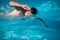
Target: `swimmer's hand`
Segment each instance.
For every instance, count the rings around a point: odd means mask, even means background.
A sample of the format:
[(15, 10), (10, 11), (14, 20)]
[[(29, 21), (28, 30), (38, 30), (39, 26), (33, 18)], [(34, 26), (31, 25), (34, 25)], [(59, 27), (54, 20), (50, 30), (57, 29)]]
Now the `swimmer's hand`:
[(42, 23), (43, 26), (48, 27), (44, 21), (40, 18), (35, 18), (38, 20)]

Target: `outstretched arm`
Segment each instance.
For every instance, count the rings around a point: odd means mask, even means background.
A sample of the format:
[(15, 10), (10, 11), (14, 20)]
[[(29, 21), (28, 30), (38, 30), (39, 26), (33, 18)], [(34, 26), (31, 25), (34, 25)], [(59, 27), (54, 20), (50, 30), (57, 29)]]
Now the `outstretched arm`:
[(8, 4), (10, 4), (10, 6), (14, 7), (16, 10), (15, 6), (20, 7), (21, 7), (27, 10), (31, 10), (29, 6), (25, 5), (22, 4), (14, 1), (12, 1)]
[(17, 3), (19, 2), (12, 1), (8, 4), (10, 4), (10, 6), (17, 6), (22, 7), (23, 4)]

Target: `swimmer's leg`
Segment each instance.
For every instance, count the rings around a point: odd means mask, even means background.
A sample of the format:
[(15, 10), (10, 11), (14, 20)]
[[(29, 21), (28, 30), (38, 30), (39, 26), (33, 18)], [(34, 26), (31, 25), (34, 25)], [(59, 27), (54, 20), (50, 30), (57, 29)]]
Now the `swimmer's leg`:
[(48, 27), (44, 21), (40, 18), (35, 18), (38, 20), (42, 23), (43, 26)]

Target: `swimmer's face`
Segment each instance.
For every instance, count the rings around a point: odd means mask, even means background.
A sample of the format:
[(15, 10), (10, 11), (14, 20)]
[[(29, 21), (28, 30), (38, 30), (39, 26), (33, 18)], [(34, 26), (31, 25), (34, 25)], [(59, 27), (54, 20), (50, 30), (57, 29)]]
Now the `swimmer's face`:
[(25, 16), (29, 16), (32, 15), (31, 11), (27, 11), (26, 13), (25, 11)]

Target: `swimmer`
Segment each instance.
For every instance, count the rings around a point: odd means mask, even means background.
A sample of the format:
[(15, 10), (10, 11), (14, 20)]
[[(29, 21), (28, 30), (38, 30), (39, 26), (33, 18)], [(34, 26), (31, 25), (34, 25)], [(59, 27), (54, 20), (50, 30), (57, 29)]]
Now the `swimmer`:
[[(7, 15), (12, 16), (14, 17), (19, 15), (19, 17), (21, 13), (23, 15), (26, 16), (34, 15), (32, 16), (36, 15), (37, 11), (37, 9), (33, 7), (31, 8), (27, 5), (21, 4), (17, 2), (13, 1), (12, 1), (8, 4), (11, 4), (9, 5), (15, 8), (14, 11), (13, 11)], [(40, 21), (41, 21), (42, 24), (47, 27), (47, 26), (44, 21), (40, 18), (35, 18)]]
[(36, 14), (37, 12), (36, 8), (32, 7), (31, 9), (29, 6), (22, 4), (19, 3), (14, 1), (12, 1), (8, 4), (11, 4), (9, 5), (15, 8), (14, 11), (13, 10), (10, 14), (9, 12), (10, 17), (12, 14), (14, 16), (22, 14), (25, 16), (28, 16)]

